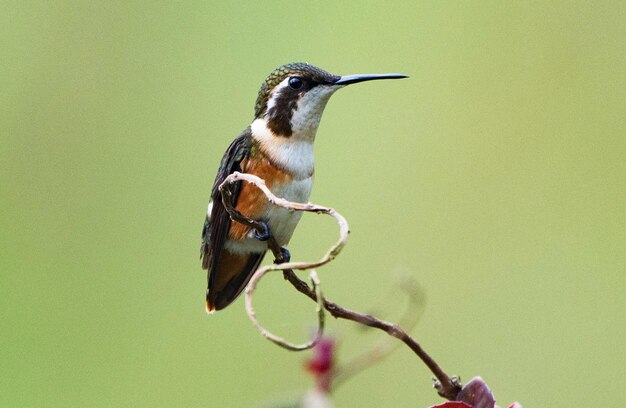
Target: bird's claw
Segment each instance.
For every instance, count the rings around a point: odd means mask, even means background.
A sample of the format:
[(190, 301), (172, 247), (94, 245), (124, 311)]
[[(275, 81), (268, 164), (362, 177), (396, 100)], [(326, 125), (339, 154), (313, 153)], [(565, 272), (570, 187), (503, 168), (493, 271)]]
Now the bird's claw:
[(260, 233), (256, 228), (254, 231), (254, 237), (261, 241), (266, 241), (272, 236), (271, 233), (270, 229), (267, 223), (263, 221), (258, 221), (259, 226), (263, 229)]
[(276, 264), (285, 263), (289, 262), (291, 257), (290, 253), (288, 249), (284, 247), (281, 247), (281, 255), (279, 259), (275, 259), (274, 262)]

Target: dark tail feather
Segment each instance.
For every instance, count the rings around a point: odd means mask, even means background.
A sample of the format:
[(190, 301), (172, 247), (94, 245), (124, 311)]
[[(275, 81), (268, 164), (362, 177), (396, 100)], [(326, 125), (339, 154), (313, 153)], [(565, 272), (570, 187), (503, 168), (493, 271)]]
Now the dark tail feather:
[(241, 293), (260, 264), (265, 254), (266, 253), (232, 254), (225, 250), (221, 254), (219, 263), (211, 272), (209, 278), (206, 301), (206, 309), (209, 313), (223, 309), (233, 302)]

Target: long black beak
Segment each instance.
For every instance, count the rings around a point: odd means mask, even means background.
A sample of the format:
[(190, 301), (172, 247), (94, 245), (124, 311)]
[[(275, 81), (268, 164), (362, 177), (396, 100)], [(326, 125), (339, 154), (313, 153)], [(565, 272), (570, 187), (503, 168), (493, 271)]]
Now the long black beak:
[(337, 81), (332, 84), (335, 85), (347, 85), (366, 81), (384, 79), (397, 79), (408, 78), (408, 76), (401, 74), (391, 73), (389, 74), (361, 74), (342, 76)]

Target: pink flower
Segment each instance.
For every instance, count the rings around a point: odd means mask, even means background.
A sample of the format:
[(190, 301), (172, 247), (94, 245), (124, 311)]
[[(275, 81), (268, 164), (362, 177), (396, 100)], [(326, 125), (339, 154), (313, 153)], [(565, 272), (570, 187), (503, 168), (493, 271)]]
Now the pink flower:
[(306, 367), (309, 372), (312, 373), (315, 378), (317, 387), (320, 391), (327, 393), (330, 391), (332, 378), (334, 367), (334, 357), (335, 341), (330, 338), (322, 338), (318, 344), (313, 349), (314, 353), (311, 359), (307, 362)]

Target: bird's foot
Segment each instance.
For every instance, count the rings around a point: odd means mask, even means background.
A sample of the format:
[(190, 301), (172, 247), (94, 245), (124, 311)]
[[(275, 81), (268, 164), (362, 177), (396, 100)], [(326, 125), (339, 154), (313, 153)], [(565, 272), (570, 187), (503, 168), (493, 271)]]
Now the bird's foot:
[(281, 247), (281, 253), (280, 257), (274, 260), (274, 263), (277, 264), (286, 263), (290, 261), (291, 257), (290, 253), (288, 249), (284, 247)]
[(259, 224), (262, 229), (260, 233), (256, 228), (254, 231), (254, 236), (261, 241), (267, 241), (272, 235), (269, 226), (266, 222), (262, 221), (258, 221)]

